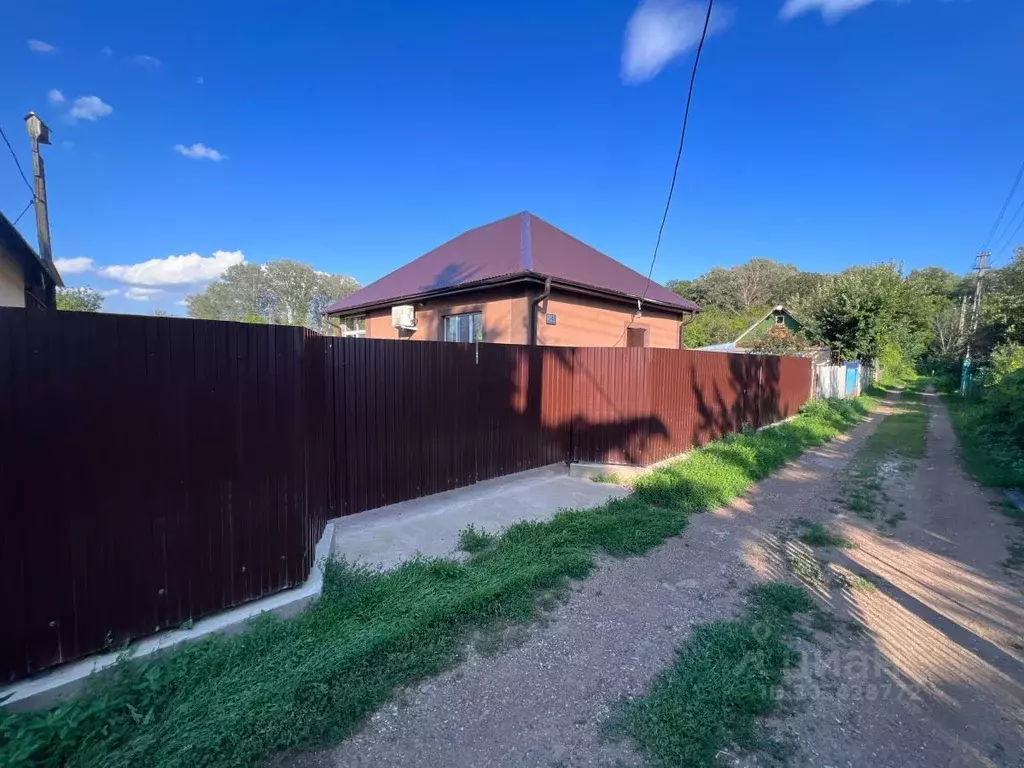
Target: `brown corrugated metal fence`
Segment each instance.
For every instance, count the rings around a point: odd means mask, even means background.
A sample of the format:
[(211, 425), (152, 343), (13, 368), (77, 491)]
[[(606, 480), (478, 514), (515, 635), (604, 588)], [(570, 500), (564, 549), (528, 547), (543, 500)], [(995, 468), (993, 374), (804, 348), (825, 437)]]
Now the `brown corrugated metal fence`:
[(655, 349), (605, 349), (472, 345), (328, 338), (297, 328), (165, 318), (0, 309), (0, 502), (3, 511), (0, 544), (0, 614), (7, 624), (0, 634), (0, 679), (14, 679), (299, 584), (311, 569), (314, 547), (327, 519), (567, 460), (651, 463), (745, 426), (760, 426), (794, 414), (810, 393), (809, 360)]

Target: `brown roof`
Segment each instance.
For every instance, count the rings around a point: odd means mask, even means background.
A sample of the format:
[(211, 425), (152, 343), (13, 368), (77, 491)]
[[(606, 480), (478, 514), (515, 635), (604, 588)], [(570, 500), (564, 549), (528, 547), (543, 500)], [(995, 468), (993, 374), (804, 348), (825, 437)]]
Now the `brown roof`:
[(553, 284), (595, 290), (601, 293), (635, 300), (646, 294), (644, 301), (685, 311), (700, 311), (697, 304), (678, 295), (640, 274), (531, 214), (523, 212), (468, 231), (328, 307), (327, 313), (338, 314), (444, 293), (454, 288), (518, 278), (552, 279)]

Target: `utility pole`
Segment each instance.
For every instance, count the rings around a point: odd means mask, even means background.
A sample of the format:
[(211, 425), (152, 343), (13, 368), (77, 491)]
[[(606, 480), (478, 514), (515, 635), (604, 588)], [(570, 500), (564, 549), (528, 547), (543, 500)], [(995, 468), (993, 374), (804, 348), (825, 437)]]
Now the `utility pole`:
[(50, 145), (50, 130), (42, 120), (31, 111), (25, 116), (26, 127), (32, 141), (35, 207), (39, 253), (44, 262), (52, 266), (53, 262), (47, 206), (44, 162), (40, 154), (39, 148), (40, 144)]
[(973, 270), (977, 273), (975, 289), (972, 305), (971, 323), (966, 343), (965, 356), (961, 376), (961, 394), (965, 394), (970, 381), (970, 357), (971, 347), (977, 328), (980, 315), (983, 281), (984, 275), (989, 263), (991, 253), (983, 251), (976, 256)]

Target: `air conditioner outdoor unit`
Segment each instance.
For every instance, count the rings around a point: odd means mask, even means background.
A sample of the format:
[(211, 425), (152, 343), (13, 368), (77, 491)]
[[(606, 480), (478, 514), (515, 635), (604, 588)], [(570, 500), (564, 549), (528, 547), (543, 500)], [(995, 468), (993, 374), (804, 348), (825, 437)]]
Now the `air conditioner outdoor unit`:
[(416, 325), (415, 310), (413, 305), (401, 305), (392, 307), (392, 327), (397, 329), (410, 330), (416, 330)]

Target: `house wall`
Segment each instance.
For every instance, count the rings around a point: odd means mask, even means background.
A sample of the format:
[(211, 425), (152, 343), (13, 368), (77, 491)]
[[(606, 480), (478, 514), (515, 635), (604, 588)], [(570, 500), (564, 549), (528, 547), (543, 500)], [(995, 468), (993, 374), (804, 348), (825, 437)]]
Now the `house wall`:
[(20, 264), (6, 254), (0, 251), (0, 306), (25, 307), (25, 288), (22, 268)]
[[(646, 346), (650, 347), (671, 348), (676, 349), (680, 347), (680, 316), (645, 308), (641, 317), (632, 322), (635, 308), (618, 303), (581, 295), (553, 290), (546, 307), (540, 307), (538, 321), (538, 344), (548, 346), (565, 346), (626, 347), (626, 331), (627, 326), (647, 328)], [(556, 325), (547, 325), (545, 314), (555, 314)]]
[[(647, 328), (647, 347), (680, 348), (680, 316), (646, 309), (642, 317), (631, 323), (633, 310), (627, 305), (552, 289), (551, 295), (537, 309), (537, 344), (545, 346), (592, 346), (599, 347), (626, 346), (626, 326)], [(366, 316), (366, 338), (443, 341), (443, 316), (478, 311), (483, 313), (485, 343), (529, 344), (531, 303), (541, 292), (540, 287), (516, 287), (461, 294), (415, 303), (417, 327), (414, 331), (400, 331), (391, 327), (391, 307), (368, 312)], [(557, 317), (554, 326), (546, 323), (548, 313)]]
[(503, 288), (459, 294), (415, 303), (417, 327), (414, 331), (401, 331), (391, 326), (391, 307), (368, 312), (366, 316), (366, 337), (376, 339), (403, 339), (437, 341), (443, 340), (443, 317), (448, 315), (482, 311), (484, 324), (483, 337), (484, 342), (512, 344), (528, 344), (529, 301), (524, 287), (516, 288)]
[[(756, 341), (765, 337), (770, 329), (776, 326), (776, 313), (773, 313), (762, 321), (747, 333), (740, 342), (742, 346), (746, 346)], [(789, 315), (786, 313), (782, 313), (784, 320), (784, 325), (789, 333), (794, 334), (802, 330), (801, 325)]]

